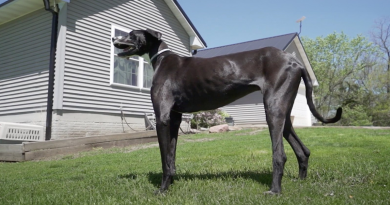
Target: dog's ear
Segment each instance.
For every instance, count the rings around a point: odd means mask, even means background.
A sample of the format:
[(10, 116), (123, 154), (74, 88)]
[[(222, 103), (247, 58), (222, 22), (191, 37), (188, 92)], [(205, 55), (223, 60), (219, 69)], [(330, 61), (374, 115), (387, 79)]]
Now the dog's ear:
[(148, 33), (159, 40), (161, 39), (162, 35), (161, 33), (150, 29), (146, 29), (147, 34)]

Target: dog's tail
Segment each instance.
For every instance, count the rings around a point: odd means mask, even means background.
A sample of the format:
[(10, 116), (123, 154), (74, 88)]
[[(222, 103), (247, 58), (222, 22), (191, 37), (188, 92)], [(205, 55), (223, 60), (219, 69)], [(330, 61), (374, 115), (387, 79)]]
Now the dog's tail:
[(306, 93), (307, 103), (309, 107), (310, 110), (314, 116), (315, 117), (320, 121), (324, 123), (334, 123), (340, 120), (341, 118), (342, 113), (342, 109), (340, 106), (337, 110), (336, 116), (333, 118), (329, 119), (325, 119), (319, 114), (315, 108), (312, 97), (313, 87), (312, 82), (307, 70), (303, 67), (301, 70), (302, 74), (302, 77), (305, 84), (306, 89)]

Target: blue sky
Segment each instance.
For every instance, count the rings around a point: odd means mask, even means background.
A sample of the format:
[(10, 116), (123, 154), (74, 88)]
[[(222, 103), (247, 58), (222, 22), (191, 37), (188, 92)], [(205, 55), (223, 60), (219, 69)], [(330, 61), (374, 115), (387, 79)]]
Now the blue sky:
[(303, 22), (301, 36), (312, 38), (320, 36), (325, 36), (334, 32), (343, 32), (350, 37), (354, 37), (360, 34), (369, 37), (369, 32), (371, 31), (375, 21), (384, 16), (390, 16), (390, 0), (286, 0), (282, 1), (274, 0), (200, 0), (177, 0), (180, 4), (206, 42), (209, 48), (252, 40), (295, 32), (299, 32), (299, 23), (295, 22), (303, 16), (307, 17)]
[[(177, 0), (180, 4), (210, 48), (220, 46), (252, 40), (295, 32), (299, 32), (299, 24), (295, 21), (304, 16), (307, 18), (303, 21), (301, 36), (312, 38), (319, 36), (325, 36), (334, 32), (343, 32), (351, 37), (361, 34), (368, 37), (375, 21), (384, 16), (390, 16), (390, 0), (283, 0), (285, 1), (277, 0)], [(5, 0), (0, 0), (1, 4)]]

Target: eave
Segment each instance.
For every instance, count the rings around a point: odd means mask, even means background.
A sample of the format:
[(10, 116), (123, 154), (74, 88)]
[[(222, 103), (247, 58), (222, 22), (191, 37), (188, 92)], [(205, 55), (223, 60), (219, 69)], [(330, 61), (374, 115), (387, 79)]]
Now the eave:
[(313, 84), (313, 86), (319, 86), (319, 84), (314, 72), (314, 71), (310, 63), (303, 46), (298, 35), (296, 35), (293, 40), (292, 42), (295, 43), (296, 46), (301, 57), (302, 57), (304, 65), (306, 68), (312, 80)]
[[(27, 0), (29, 1), (23, 0), (8, 0), (0, 5), (0, 25), (4, 24), (8, 22), (21, 17), (37, 10), (42, 9), (44, 8), (44, 4), (42, 0)], [(64, 2), (70, 2), (70, 0), (61, 0)], [(62, 1), (58, 1), (56, 2), (60, 2)]]
[(190, 37), (190, 45), (192, 50), (202, 49), (207, 47), (206, 43), (201, 36), (194, 26), (189, 18), (181, 7), (177, 0), (164, 0), (171, 10), (175, 16), (179, 21), (187, 33)]
[[(9, 0), (0, 5), (0, 25), (4, 24), (10, 21), (14, 20), (37, 10), (44, 8), (43, 0)], [(181, 24), (187, 33), (190, 37), (190, 46), (192, 50), (202, 49), (207, 47), (207, 45), (189, 18), (181, 7), (177, 0), (164, 0), (175, 16)], [(70, 3), (70, 0), (57, 0), (57, 2), (65, 2)]]

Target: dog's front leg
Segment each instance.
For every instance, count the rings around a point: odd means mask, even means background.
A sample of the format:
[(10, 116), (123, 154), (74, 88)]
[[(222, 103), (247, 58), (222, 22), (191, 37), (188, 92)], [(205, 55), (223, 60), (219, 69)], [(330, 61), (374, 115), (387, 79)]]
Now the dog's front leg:
[(162, 165), (162, 169), (163, 173), (162, 180), (160, 188), (156, 193), (162, 193), (167, 190), (169, 186), (171, 183), (171, 178), (169, 174), (168, 158), (169, 148), (169, 135), (170, 127), (169, 122), (166, 124), (157, 119), (159, 118), (156, 114), (156, 126), (157, 130), (158, 140), (160, 151)]
[(172, 179), (171, 180), (171, 184), (173, 181), (173, 177), (176, 173), (175, 158), (176, 160), (176, 149), (178, 137), (179, 129), (182, 119), (182, 113), (171, 111), (170, 114), (170, 140), (168, 157), (168, 161), (169, 173)]
[(155, 110), (156, 114), (156, 123), (158, 139), (160, 150), (162, 164), (162, 168), (163, 174), (162, 179), (161, 186), (157, 193), (162, 193), (166, 191), (173, 182), (173, 177), (175, 174), (175, 160), (177, 140), (178, 136), (178, 132), (181, 121), (182, 114), (170, 110), (170, 109), (163, 108)]

